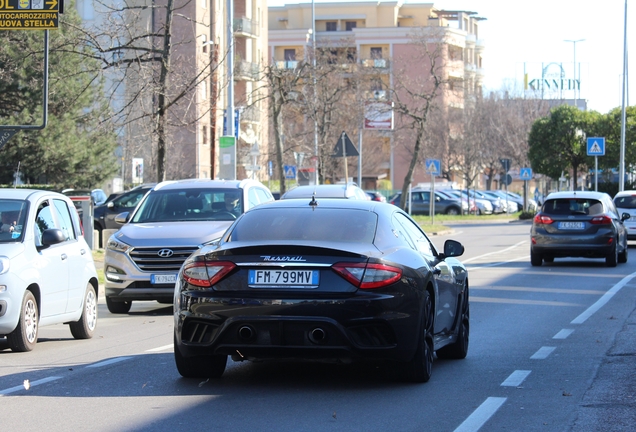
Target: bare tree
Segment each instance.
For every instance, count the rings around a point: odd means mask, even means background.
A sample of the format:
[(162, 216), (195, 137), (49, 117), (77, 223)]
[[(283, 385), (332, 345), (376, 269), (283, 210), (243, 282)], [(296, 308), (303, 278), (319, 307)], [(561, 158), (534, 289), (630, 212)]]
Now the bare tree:
[[(408, 189), (425, 142), (427, 124), (429, 116), (436, 106), (440, 104), (439, 99), (445, 87), (450, 81), (444, 71), (447, 41), (444, 29), (429, 27), (421, 27), (413, 35), (407, 50), (394, 58), (395, 64), (401, 65), (399, 69), (395, 71), (395, 82), (392, 91), (392, 96), (395, 111), (398, 116), (398, 123), (402, 128), (411, 130), (409, 138), (415, 140), (410, 148), (411, 158), (402, 188), (400, 207), (405, 209)], [(414, 73), (413, 65), (417, 65), (421, 73)]]
[[(215, 101), (218, 84), (213, 79), (216, 70), (222, 63), (217, 49), (218, 41), (196, 41), (200, 32), (209, 35), (211, 27), (207, 17), (198, 22), (195, 18), (195, 0), (125, 0), (121, 2), (101, 2), (96, 9), (100, 18), (95, 26), (85, 33), (86, 43), (93, 47), (93, 56), (101, 61), (103, 69), (110, 72), (111, 91), (110, 96), (118, 123), (129, 139), (129, 152), (141, 152), (155, 159), (156, 181), (162, 181), (169, 177), (186, 176), (193, 164), (185, 162), (187, 156), (183, 148), (171, 147), (172, 141), (182, 139), (179, 135), (192, 128), (203, 117), (214, 118)], [(202, 42), (210, 44), (213, 55), (196, 55), (209, 49)], [(191, 31), (174, 31), (177, 27), (182, 30), (190, 27)], [(201, 99), (213, 102), (200, 103)], [(170, 157), (170, 167), (166, 162)]]
[(267, 66), (264, 71), (265, 82), (269, 88), (268, 96), (270, 101), (269, 106), (271, 113), (272, 130), (275, 146), (275, 155), (278, 175), (280, 179), (280, 191), (281, 195), (285, 193), (286, 189), (286, 185), (284, 169), (284, 156), (285, 152), (284, 141), (284, 115), (286, 110), (291, 111), (287, 114), (291, 116), (295, 113), (298, 119), (298, 99), (301, 93), (301, 85), (302, 81), (309, 79), (307, 62), (298, 62), (295, 68), (287, 68), (283, 67), (279, 68), (277, 64)]

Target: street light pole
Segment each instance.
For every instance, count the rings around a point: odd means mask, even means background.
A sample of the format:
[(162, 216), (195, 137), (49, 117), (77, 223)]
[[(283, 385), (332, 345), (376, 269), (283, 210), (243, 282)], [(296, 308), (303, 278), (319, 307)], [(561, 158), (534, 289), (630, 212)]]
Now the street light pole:
[[(312, 0), (312, 32), (311, 36), (312, 40), (312, 71), (313, 75), (314, 107), (314, 140), (315, 162), (315, 183), (316, 185), (320, 184), (319, 177), (319, 164), (318, 139), (318, 128), (316, 114), (317, 114), (316, 109), (316, 83), (316, 40), (315, 33), (316, 35), (315, 22), (315, 4), (314, 0)], [(346, 164), (346, 158), (345, 161)]]
[[(228, 53), (226, 63), (227, 61), (227, 78), (228, 82), (227, 95), (227, 113), (226, 117), (227, 125), (227, 135), (235, 138), (235, 129), (234, 124), (235, 120), (234, 115), (234, 51), (233, 28), (233, 21), (234, 9), (233, 0), (227, 0), (226, 4), (227, 12), (227, 43)], [(234, 145), (233, 158), (233, 175), (232, 179), (237, 179), (237, 148), (238, 144), (235, 139)]]
[(627, 82), (627, 0), (625, 0), (624, 23), (623, 57), (623, 69), (622, 92), (621, 130), (620, 154), (619, 173), (619, 191), (624, 191), (625, 185), (624, 186), (625, 170), (625, 146), (626, 124), (626, 104)]
[(574, 76), (573, 74), (574, 80), (574, 105), (578, 108), (578, 102), (576, 90), (577, 89), (576, 68), (576, 43), (579, 42), (585, 41), (585, 39), (580, 39), (578, 40), (563, 40), (566, 42), (572, 42), (573, 44), (573, 68)]

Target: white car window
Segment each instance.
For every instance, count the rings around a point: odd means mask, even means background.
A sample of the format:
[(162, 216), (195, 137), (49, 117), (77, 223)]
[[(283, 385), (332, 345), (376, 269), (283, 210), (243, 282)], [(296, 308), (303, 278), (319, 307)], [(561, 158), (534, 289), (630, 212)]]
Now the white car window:
[(73, 225), (71, 216), (69, 212), (69, 209), (65, 201), (57, 199), (54, 199), (53, 202), (56, 212), (57, 211), (60, 228), (63, 232), (67, 241), (76, 239), (76, 233)]

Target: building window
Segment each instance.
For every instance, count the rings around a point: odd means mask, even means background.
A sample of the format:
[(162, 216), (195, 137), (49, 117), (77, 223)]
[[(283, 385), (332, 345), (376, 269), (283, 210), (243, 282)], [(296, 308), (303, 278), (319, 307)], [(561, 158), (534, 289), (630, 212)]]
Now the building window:
[(357, 24), (355, 21), (347, 21), (346, 24), (346, 31), (352, 31), (352, 29), (356, 28)]
[(337, 22), (333, 21), (330, 21), (326, 22), (326, 31), (337, 31)]
[(371, 59), (382, 59), (382, 48), (380, 47), (371, 47), (370, 49), (370, 53)]
[(204, 145), (208, 143), (207, 125), (203, 125), (202, 128), (202, 142)]
[(296, 50), (294, 49), (284, 49), (284, 60), (287, 61), (295, 61), (296, 59)]

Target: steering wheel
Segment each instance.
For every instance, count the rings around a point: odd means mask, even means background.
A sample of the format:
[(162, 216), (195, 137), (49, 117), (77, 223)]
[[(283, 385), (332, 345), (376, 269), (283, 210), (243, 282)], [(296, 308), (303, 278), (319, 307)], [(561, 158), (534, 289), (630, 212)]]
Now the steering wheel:
[(215, 216), (230, 216), (234, 221), (237, 217), (235, 214), (229, 211), (220, 211), (215, 213)]

